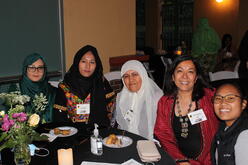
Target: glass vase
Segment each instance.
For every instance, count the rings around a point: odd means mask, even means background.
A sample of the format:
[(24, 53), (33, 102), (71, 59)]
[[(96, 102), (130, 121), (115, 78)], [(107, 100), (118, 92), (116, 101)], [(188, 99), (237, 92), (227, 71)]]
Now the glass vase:
[(14, 160), (16, 165), (29, 165), (30, 161), (31, 163), (31, 159), (30, 150), (28, 144), (23, 143), (25, 144), (20, 144), (15, 147), (14, 152)]

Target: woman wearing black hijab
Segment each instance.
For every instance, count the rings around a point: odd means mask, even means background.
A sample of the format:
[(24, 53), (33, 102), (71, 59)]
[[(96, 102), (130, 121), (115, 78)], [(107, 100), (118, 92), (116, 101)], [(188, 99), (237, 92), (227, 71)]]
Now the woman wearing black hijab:
[(55, 102), (54, 109), (54, 118), (55, 122), (66, 122), (75, 123), (74, 125), (79, 128), (83, 126), (90, 127), (96, 122), (99, 126), (105, 127), (109, 126), (110, 121), (108, 117), (110, 114), (113, 104), (116, 95), (111, 88), (108, 82), (103, 75), (103, 69), (101, 61), (95, 47), (88, 45), (81, 48), (76, 54), (72, 65), (69, 70), (66, 74), (63, 81), (59, 85)]

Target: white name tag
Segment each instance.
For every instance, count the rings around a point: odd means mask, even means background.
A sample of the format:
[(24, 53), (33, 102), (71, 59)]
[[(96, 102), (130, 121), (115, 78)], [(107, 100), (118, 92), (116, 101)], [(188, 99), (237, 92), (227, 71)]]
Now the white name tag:
[(77, 114), (90, 114), (90, 104), (78, 104), (76, 105), (77, 109)]
[(188, 112), (188, 117), (192, 125), (197, 124), (208, 119), (206, 117), (203, 110), (204, 109), (200, 109), (189, 113)]

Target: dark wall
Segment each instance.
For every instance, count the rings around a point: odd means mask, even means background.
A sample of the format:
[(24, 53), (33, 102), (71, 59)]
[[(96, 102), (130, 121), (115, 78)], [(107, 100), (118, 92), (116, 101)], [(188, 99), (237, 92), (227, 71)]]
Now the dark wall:
[(20, 75), (21, 73), (22, 63), (25, 57), (29, 54), (36, 52), (44, 56), (47, 62), (49, 72), (50, 71), (61, 71), (63, 67), (63, 51), (62, 36), (60, 32), (61, 25), (60, 22), (60, 0), (1, 0), (0, 3), (0, 72), (0, 77), (13, 76)]

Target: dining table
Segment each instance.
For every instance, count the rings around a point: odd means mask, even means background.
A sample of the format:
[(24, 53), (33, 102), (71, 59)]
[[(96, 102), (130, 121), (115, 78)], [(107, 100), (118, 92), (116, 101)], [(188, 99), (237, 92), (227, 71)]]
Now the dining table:
[[(104, 145), (103, 146), (103, 154), (99, 156), (91, 153), (90, 138), (92, 134), (93, 128), (86, 128), (78, 127), (72, 124), (66, 123), (51, 123), (42, 125), (36, 130), (40, 133), (51, 133), (51, 129), (52, 130), (57, 127), (68, 126), (77, 128), (77, 133), (71, 136), (63, 137), (58, 137), (51, 142), (47, 141), (42, 141), (34, 142), (35, 146), (41, 150), (36, 150), (34, 156), (32, 156), (30, 165), (58, 165), (58, 155), (57, 150), (61, 149), (65, 149), (72, 148), (73, 152), (73, 165), (80, 165), (83, 161), (94, 162), (98, 162), (119, 164), (123, 163), (131, 159), (133, 159), (142, 164), (146, 164), (140, 160), (136, 146), (138, 140), (145, 140), (145, 138), (135, 134), (115, 128), (109, 127), (111, 128), (101, 127), (99, 129), (99, 134), (103, 139), (111, 134), (113, 134), (128, 137), (132, 139), (132, 143), (125, 147), (120, 147), (114, 148)], [(175, 161), (171, 157), (171, 156), (160, 147), (156, 145), (161, 157), (159, 161), (153, 163), (157, 165), (176, 165)], [(3, 160), (3, 164), (10, 165), (14, 165), (13, 158), (13, 154), (10, 150), (8, 154), (4, 153), (5, 157)], [(47, 149), (49, 153), (47, 156)]]

